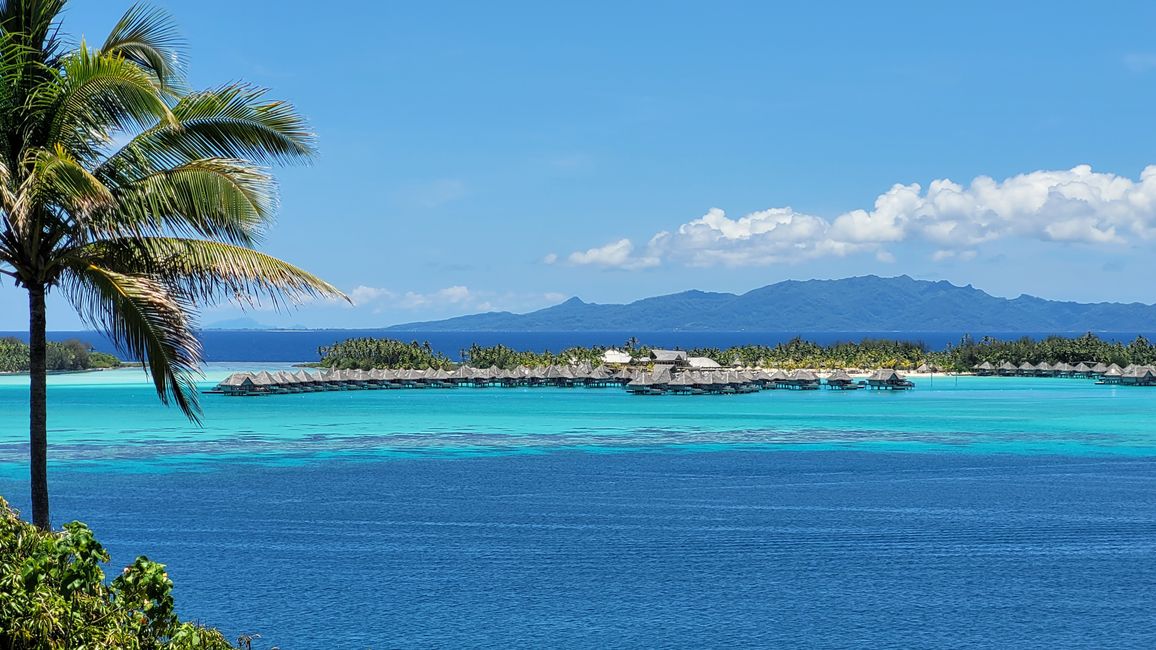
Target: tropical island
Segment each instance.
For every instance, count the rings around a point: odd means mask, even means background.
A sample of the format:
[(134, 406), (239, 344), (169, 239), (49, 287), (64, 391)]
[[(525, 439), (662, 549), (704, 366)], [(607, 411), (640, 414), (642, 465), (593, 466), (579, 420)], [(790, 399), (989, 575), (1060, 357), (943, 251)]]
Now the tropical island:
[[(923, 365), (944, 372), (971, 372), (980, 364), (1064, 363), (1073, 364), (1092, 361), (1123, 366), (1156, 364), (1156, 347), (1141, 335), (1128, 343), (1106, 340), (1091, 332), (1078, 337), (1051, 336), (1040, 339), (1025, 337), (1008, 341), (986, 336), (977, 340), (967, 336), (941, 350), (930, 350), (920, 341), (873, 339), (824, 345), (799, 338), (775, 345), (745, 345), (726, 348), (694, 348), (686, 351), (687, 356), (710, 359), (722, 366), (769, 367), (785, 369), (820, 368), (890, 368), (913, 371)], [(320, 362), (308, 365), (333, 369), (451, 369), (460, 365), (425, 342), (370, 338), (352, 338), (319, 348)], [(517, 350), (504, 345), (482, 346), (475, 344), (458, 352), (460, 364), (478, 368), (495, 367), (508, 370), (520, 366), (599, 364), (605, 362), (607, 353), (616, 350), (632, 358), (646, 358), (654, 348), (631, 338), (620, 346), (571, 347), (557, 352)]]
[[(77, 339), (71, 339), (64, 341), (47, 343), (47, 371), (52, 372), (69, 372), (116, 368), (122, 365), (122, 361), (113, 355), (94, 350), (91, 344)], [(27, 373), (30, 367), (30, 346), (15, 337), (0, 338), (0, 373)]]

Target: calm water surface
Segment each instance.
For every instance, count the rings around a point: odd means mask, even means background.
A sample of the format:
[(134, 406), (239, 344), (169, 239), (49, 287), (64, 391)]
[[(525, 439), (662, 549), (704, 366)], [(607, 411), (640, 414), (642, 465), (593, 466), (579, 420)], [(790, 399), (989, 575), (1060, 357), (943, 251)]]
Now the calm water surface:
[[(142, 552), (169, 564), (182, 614), (229, 631), (261, 633), (260, 647), (552, 646), (1067, 647), (1151, 647), (1156, 644), (1156, 419), (1156, 389), (1103, 388), (1081, 380), (934, 377), (909, 393), (768, 392), (736, 396), (637, 398), (612, 389), (481, 389), (325, 393), (259, 398), (205, 396), (206, 426), (197, 430), (161, 406), (134, 370), (53, 377), (50, 442), (55, 520), (87, 520), (123, 566)], [(26, 507), (25, 387), (21, 378), (0, 377), (0, 494)], [(209, 369), (209, 384), (231, 370), (219, 365)]]

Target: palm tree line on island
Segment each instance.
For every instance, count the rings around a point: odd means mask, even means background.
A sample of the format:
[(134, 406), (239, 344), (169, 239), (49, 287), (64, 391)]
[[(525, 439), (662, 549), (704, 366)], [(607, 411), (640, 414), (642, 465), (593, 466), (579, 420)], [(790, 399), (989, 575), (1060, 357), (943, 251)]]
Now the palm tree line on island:
[[(85, 534), (71, 523), (63, 534), (51, 534), (47, 472), (46, 297), (55, 291), (67, 299), (87, 323), (105, 332), (128, 358), (141, 360), (162, 402), (174, 404), (195, 422), (200, 414), (194, 381), (202, 356), (194, 331), (198, 307), (223, 299), (248, 305), (267, 299), (279, 306), (308, 296), (345, 296), (315, 275), (255, 250), (277, 207), (276, 187), (266, 166), (308, 161), (315, 151), (315, 139), (305, 121), (290, 104), (270, 98), (263, 89), (236, 82), (202, 90), (189, 89), (184, 74), (181, 39), (165, 12), (139, 5), (128, 10), (101, 43), (69, 41), (61, 25), (66, 0), (8, 0), (0, 3), (0, 274), (27, 294), (29, 318), (31, 522), (48, 536), (44, 546), (28, 547), (11, 523), (0, 537), (5, 572), (21, 570), (7, 561), (55, 553), (75, 565), (108, 558), (93, 541), (82, 554), (72, 548)], [(198, 634), (182, 632), (163, 595), (166, 582), (151, 564), (128, 576), (161, 589), (141, 602), (123, 596), (138, 588), (119, 580), (120, 598), (98, 579), (85, 584), (91, 595), (129, 611), (142, 606), (144, 622), (124, 638), (150, 639), (151, 647), (180, 647)], [(93, 619), (53, 626), (52, 611), (10, 609), (25, 601), (6, 592), (0, 623), (0, 646), (42, 648), (41, 634), (62, 634), (54, 648), (104, 644), (83, 636), (121, 619), (93, 610)], [(47, 572), (22, 594), (32, 604), (60, 576)]]

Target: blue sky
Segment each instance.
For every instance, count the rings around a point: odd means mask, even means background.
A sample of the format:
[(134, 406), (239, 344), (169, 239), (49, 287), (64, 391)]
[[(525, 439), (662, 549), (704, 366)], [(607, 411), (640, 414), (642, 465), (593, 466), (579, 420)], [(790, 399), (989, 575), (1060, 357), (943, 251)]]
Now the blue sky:
[[(263, 249), (314, 271), (357, 298), (358, 307), (310, 303), (290, 313), (249, 312), (260, 323), (321, 327), (368, 327), (496, 309), (526, 312), (576, 295), (593, 302), (618, 302), (693, 288), (739, 292), (785, 279), (832, 278), (871, 273), (948, 280), (1009, 297), (1025, 293), (1058, 299), (1156, 302), (1150, 279), (1156, 238), (1156, 172), (1142, 176), (1156, 153), (1156, 4), (1146, 2), (958, 3), (679, 3), (351, 2), (329, 3), (200, 0), (156, 3), (171, 10), (187, 39), (190, 76), (195, 87), (246, 79), (297, 105), (318, 132), (321, 154), (313, 166), (278, 170), (283, 206)], [(65, 31), (99, 42), (124, 7), (113, 1), (73, 3)], [(0, 329), (26, 328), (25, 297), (8, 284), (0, 288)], [(80, 324), (63, 301), (51, 304), (50, 329), (73, 329)], [(214, 307), (202, 314), (206, 324), (240, 315), (232, 308)]]

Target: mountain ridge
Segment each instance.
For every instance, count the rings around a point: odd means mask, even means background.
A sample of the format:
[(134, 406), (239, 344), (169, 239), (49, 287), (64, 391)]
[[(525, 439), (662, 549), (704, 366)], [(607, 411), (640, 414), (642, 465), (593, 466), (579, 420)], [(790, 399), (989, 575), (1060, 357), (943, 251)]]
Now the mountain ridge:
[(492, 312), (390, 326), (387, 330), (462, 331), (795, 331), (948, 331), (997, 332), (1150, 331), (1156, 328), (1156, 305), (1108, 302), (1088, 303), (1049, 300), (1026, 294), (1010, 299), (993, 296), (969, 284), (961, 287), (946, 281), (917, 280), (905, 275), (887, 278), (870, 275), (831, 280), (787, 280), (738, 294), (691, 290), (650, 297), (623, 304), (588, 303), (575, 296), (559, 304), (528, 313)]

